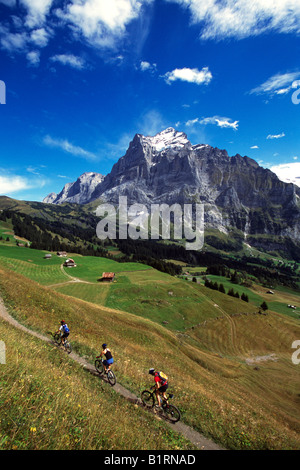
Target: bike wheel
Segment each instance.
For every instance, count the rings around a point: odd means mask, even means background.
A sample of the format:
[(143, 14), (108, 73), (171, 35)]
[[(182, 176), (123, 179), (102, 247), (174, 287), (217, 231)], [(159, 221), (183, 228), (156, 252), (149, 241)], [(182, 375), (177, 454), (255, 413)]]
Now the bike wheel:
[(70, 343), (66, 341), (65, 344), (65, 349), (68, 354), (70, 354), (72, 352), (72, 348)]
[(163, 407), (164, 413), (167, 419), (174, 423), (179, 421), (181, 416), (181, 414), (179, 410), (176, 406), (167, 404)]
[(155, 399), (153, 393), (147, 390), (144, 390), (141, 394), (141, 399), (144, 406), (148, 408), (153, 408), (153, 407), (155, 403)]
[(113, 371), (109, 370), (108, 369), (107, 376), (108, 380), (111, 385), (114, 386), (116, 383), (116, 377)]
[(96, 359), (95, 362), (95, 367), (98, 373), (101, 375), (104, 373), (104, 367), (102, 361), (98, 359)]
[(59, 333), (57, 333), (53, 335), (53, 338), (56, 344), (60, 345), (62, 340), (61, 341), (61, 337)]

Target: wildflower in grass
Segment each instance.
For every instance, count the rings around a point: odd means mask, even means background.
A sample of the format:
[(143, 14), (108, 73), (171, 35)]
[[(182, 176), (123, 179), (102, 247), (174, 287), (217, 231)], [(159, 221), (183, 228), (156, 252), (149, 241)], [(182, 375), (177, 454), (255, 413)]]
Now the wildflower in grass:
[(36, 431), (36, 427), (31, 427), (30, 430), (31, 433), (35, 433)]

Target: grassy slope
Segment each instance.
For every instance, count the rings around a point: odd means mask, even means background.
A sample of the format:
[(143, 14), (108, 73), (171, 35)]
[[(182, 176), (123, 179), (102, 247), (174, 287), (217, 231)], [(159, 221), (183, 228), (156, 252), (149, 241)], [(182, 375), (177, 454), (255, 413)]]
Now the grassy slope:
[[(171, 388), (176, 394), (176, 404), (182, 409), (184, 421), (229, 448), (238, 449), (279, 449), (300, 447), (299, 428), (300, 417), (297, 384), (299, 380), (299, 368), (291, 363), (291, 343), (300, 336), (299, 324), (293, 319), (276, 314), (264, 316), (251, 314), (245, 303), (205, 288), (171, 278), (156, 280), (157, 286), (162, 286), (162, 290), (156, 290), (157, 299), (163, 300), (166, 295), (174, 304), (163, 309), (168, 319), (172, 323), (172, 310), (178, 302), (167, 293), (172, 289), (180, 305), (177, 312), (184, 307), (184, 293), (187, 304), (196, 304), (198, 308), (189, 316), (189, 324), (176, 320), (173, 326), (168, 323), (167, 328), (159, 324), (158, 314), (149, 302), (143, 312), (136, 312), (137, 305), (142, 304), (140, 294), (153, 300), (153, 279), (145, 283), (145, 275), (154, 275), (153, 270), (123, 273), (125, 278), (123, 286), (117, 283), (109, 286), (108, 295), (118, 294), (113, 301), (105, 297), (106, 306), (97, 306), (90, 302), (65, 296), (25, 278), (3, 267), (0, 272), (1, 293), (12, 312), (21, 322), (34, 329), (45, 332), (55, 330), (61, 318), (66, 318), (72, 329), (72, 344), (77, 352), (89, 358), (92, 362), (103, 340), (110, 344), (116, 358), (115, 371), (120, 382), (137, 394), (150, 382), (147, 372), (149, 367), (154, 366), (167, 372), (170, 377)], [(274, 353), (276, 361), (259, 362), (259, 371), (245, 362), (249, 357), (253, 359)], [(130, 309), (130, 299), (137, 299), (131, 307), (131, 313), (107, 307), (110, 302), (119, 308), (127, 304)], [(128, 448), (133, 445), (129, 440), (121, 444), (116, 436), (115, 448)], [(141, 292), (134, 292), (130, 277), (143, 275), (142, 279), (134, 279)], [(117, 289), (124, 289), (128, 296), (121, 297)], [(54, 386), (53, 394), (59, 395)], [(71, 390), (75, 390), (77, 385), (72, 385)], [(143, 448), (143, 437), (139, 448)], [(181, 332), (176, 331), (181, 324)], [(82, 446), (87, 447), (86, 441)], [(23, 365), (26, 369), (26, 360)]]
[(62, 351), (10, 326), (0, 320), (0, 337), (5, 339), (6, 349), (6, 365), (0, 365), (0, 387), (1, 391), (0, 406), (1, 419), (0, 430), (0, 449), (29, 449), (33, 450), (88, 449), (173, 449), (177, 447), (181, 449), (193, 448), (190, 444), (157, 421), (152, 416), (121, 398), (110, 388), (94, 377), (87, 373)]

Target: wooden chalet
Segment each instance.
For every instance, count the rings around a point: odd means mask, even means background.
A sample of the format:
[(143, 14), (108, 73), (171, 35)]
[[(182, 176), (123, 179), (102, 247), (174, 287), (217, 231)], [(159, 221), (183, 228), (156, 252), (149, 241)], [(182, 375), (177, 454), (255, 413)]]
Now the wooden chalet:
[(67, 256), (67, 252), (65, 251), (58, 251), (57, 254), (57, 256), (62, 257), (66, 257)]
[(74, 260), (69, 258), (70, 259), (68, 259), (64, 262), (63, 266), (68, 267), (76, 267), (75, 261)]
[(114, 281), (115, 277), (115, 273), (111, 272), (103, 272), (101, 280), (103, 282), (110, 282)]

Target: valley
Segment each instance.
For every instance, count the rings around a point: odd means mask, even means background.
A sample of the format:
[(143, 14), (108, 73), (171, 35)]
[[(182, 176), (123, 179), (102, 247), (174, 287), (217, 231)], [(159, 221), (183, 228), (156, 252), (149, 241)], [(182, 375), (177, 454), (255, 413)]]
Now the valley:
[[(63, 268), (64, 259), (51, 252), (51, 259), (44, 258), (50, 252), (16, 245), (15, 238), (0, 242), (0, 294), (11, 315), (30, 330), (46, 335), (55, 330), (61, 319), (66, 318), (71, 328), (71, 340), (74, 352), (92, 365), (103, 340), (109, 343), (116, 359), (114, 370), (119, 384), (137, 396), (150, 381), (147, 370), (152, 366), (167, 372), (177, 405), (182, 411), (182, 422), (223, 448), (232, 449), (299, 449), (299, 398), (297, 386), (299, 382), (299, 367), (291, 362), (292, 342), (300, 336), (298, 311), (287, 308), (287, 301), (298, 304), (299, 292), (280, 285), (271, 295), (263, 285), (253, 284), (249, 287), (234, 284), (226, 277), (207, 274), (191, 275), (207, 271), (205, 266), (183, 267), (182, 274), (173, 276), (139, 262), (119, 262), (115, 259), (67, 253), (77, 263), (75, 268)], [(88, 378), (82, 369), (67, 364), (72, 360), (53, 348), (16, 331), (0, 319), (1, 333), (7, 348), (7, 364), (1, 366), (3, 405), (1, 431), (3, 448), (60, 448), (53, 429), (63, 433), (68, 448), (95, 448), (142, 449), (193, 448), (175, 429), (171, 431), (160, 421), (125, 402), (96, 378)], [(97, 434), (95, 425), (103, 418), (94, 406), (82, 402), (80, 395), (87, 397), (90, 389), (100, 406), (108, 406), (106, 400), (123, 413), (123, 422), (111, 421), (110, 428), (114, 429), (114, 443)], [(204, 286), (205, 278), (234, 289), (248, 294), (248, 302)], [(161, 435), (159, 439), (147, 441), (141, 425), (134, 442), (128, 434), (132, 419), (148, 423), (145, 429), (153, 429), (153, 436)], [(68, 406), (69, 413), (60, 425), (56, 420), (54, 407)], [(68, 374), (68, 387), (53, 380), (58, 366), (62, 375)], [(116, 277), (111, 283), (99, 282), (104, 271), (113, 271)], [(47, 412), (43, 415), (24, 412), (30, 399), (33, 412), (40, 406)], [(16, 408), (24, 410), (18, 421), (23, 425), (14, 425)], [(42, 368), (32, 365), (39, 357), (44, 357)], [(264, 299), (269, 304), (266, 313), (259, 309)], [(16, 366), (21, 372), (17, 380), (14, 371)], [(53, 376), (50, 382), (45, 377)], [(80, 390), (84, 383), (85, 392)]]

